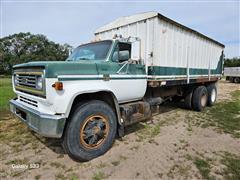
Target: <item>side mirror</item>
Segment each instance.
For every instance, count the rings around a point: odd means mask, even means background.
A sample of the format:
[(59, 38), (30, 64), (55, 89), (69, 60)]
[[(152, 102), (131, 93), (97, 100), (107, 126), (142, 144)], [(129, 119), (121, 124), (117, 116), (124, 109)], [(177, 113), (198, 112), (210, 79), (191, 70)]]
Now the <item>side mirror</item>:
[(141, 59), (140, 56), (140, 41), (138, 40), (133, 42), (132, 41), (131, 48), (131, 59), (137, 61), (139, 61)]
[(129, 51), (127, 50), (123, 50), (125, 51), (119, 51), (119, 62), (125, 61), (129, 60), (130, 56), (129, 58), (130, 54), (129, 56)]

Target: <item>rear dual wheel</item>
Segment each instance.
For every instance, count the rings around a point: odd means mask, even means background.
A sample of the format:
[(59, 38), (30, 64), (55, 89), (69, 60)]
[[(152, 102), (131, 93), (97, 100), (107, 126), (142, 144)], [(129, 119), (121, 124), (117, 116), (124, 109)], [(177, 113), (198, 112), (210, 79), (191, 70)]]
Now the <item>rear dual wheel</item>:
[(188, 90), (186, 94), (184, 99), (185, 107), (188, 109), (192, 109), (196, 111), (202, 111), (206, 105), (211, 106), (212, 106), (215, 104), (217, 96), (217, 89), (215, 84), (211, 84), (207, 86), (198, 86), (197, 88)]
[(209, 106), (213, 106), (215, 104), (217, 97), (217, 89), (215, 84), (211, 84), (206, 87), (208, 92), (208, 98), (207, 105)]
[(207, 104), (208, 98), (208, 94), (207, 90), (205, 86), (200, 86), (196, 88), (193, 93), (192, 102), (193, 109), (196, 111), (202, 111)]
[(234, 83), (234, 77), (230, 77), (229, 80), (231, 83)]
[(239, 83), (240, 82), (240, 78), (239, 77), (235, 77), (234, 79), (234, 83)]
[(192, 103), (193, 89), (192, 88), (187, 90), (185, 95), (184, 98), (184, 107), (187, 109), (192, 109)]

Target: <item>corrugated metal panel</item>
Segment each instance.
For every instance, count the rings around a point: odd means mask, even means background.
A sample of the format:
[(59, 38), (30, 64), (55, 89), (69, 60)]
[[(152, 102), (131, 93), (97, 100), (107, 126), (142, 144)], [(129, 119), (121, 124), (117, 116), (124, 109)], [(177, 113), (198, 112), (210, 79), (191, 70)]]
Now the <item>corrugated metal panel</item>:
[(197, 35), (215, 43), (219, 45), (220, 46), (224, 47), (224, 45), (205, 35), (194, 30), (179, 23), (159, 13), (155, 12), (145, 12), (147, 13), (142, 13), (130, 16), (121, 17), (112, 22), (105, 25), (99, 28), (95, 31), (95, 35), (102, 33), (106, 31), (109, 31), (109, 29), (116, 29), (120, 27), (124, 26), (148, 19), (156, 17), (174, 25)]
[[(170, 22), (160, 17), (153, 13), (148, 14), (144, 13), (143, 15), (124, 17), (123, 19), (119, 18), (117, 21), (105, 26), (97, 31), (96, 38), (105, 39), (111, 39), (116, 34), (120, 34), (124, 37), (134, 36), (135, 37), (139, 37), (141, 40), (141, 56), (147, 66), (177, 67), (182, 68), (187, 68), (208, 69), (210, 66), (210, 69), (216, 69), (224, 48), (222, 45), (205, 37), (178, 25)], [(149, 56), (153, 52), (153, 57)]]
[(240, 77), (240, 67), (226, 67), (228, 68), (224, 68), (224, 75), (227, 76)]
[(127, 25), (142, 21), (144, 20), (158, 16), (158, 13), (156, 12), (147, 12), (145, 13), (144, 13), (128, 16), (121, 17), (112, 22), (105, 25), (99, 28), (95, 31), (95, 34), (100, 33), (104, 33), (102, 32), (109, 31), (111, 29), (115, 29), (121, 27), (127, 26)]

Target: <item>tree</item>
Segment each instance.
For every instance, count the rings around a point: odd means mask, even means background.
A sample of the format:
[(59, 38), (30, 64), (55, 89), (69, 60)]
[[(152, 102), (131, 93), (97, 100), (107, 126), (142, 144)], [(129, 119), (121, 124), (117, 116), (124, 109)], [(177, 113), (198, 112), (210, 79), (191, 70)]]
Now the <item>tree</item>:
[(224, 67), (240, 67), (240, 57), (236, 57), (229, 59), (225, 59), (224, 62)]
[(20, 33), (7, 36), (0, 39), (0, 74), (3, 74), (10, 73), (12, 70), (13, 65), (21, 63), (23, 63), (31, 61), (61, 61), (65, 60), (68, 56), (71, 46), (67, 44), (61, 45), (52, 41), (48, 40), (46, 36), (39, 34), (35, 35), (28, 32), (29, 33)]

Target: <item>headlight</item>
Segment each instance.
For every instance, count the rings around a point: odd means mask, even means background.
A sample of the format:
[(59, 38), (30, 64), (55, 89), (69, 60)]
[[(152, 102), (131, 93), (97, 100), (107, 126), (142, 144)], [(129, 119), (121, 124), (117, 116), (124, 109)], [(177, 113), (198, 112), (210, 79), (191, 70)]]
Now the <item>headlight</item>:
[(18, 75), (16, 75), (18, 74), (14, 75), (14, 85), (18, 85), (18, 79), (17, 81)]
[(36, 88), (38, 89), (42, 89), (43, 87), (43, 80), (42, 76), (38, 76), (36, 80)]

